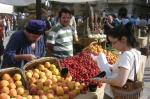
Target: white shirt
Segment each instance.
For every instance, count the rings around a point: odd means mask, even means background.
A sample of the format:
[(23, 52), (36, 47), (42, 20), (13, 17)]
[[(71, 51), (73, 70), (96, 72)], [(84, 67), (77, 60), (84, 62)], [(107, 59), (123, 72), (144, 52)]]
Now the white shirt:
[(148, 25), (150, 25), (150, 17), (148, 20)]
[(135, 21), (135, 25), (138, 26), (140, 23), (140, 19), (138, 17)]
[(118, 61), (117, 62), (114, 66), (119, 67), (117, 66), (122, 67), (127, 69), (131, 72), (129, 72), (129, 76), (128, 79), (133, 80), (134, 80), (134, 64), (136, 67), (136, 74), (138, 72), (140, 65), (140, 58), (141, 54), (140, 51), (139, 51), (135, 49), (131, 49), (131, 50), (123, 52), (120, 56)]

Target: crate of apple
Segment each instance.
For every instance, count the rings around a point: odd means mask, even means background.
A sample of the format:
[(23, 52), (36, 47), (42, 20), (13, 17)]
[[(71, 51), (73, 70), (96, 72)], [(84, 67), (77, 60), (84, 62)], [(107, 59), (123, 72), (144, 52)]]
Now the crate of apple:
[(66, 58), (64, 59), (60, 59), (59, 62), (60, 64), (60, 68), (68, 68), (69, 71), (73, 78), (73, 80), (80, 82), (82, 82), (86, 84), (87, 86), (89, 83), (91, 78), (95, 77), (100, 71), (100, 70), (97, 65), (95, 61), (91, 58), (90, 53), (86, 52), (88, 51), (83, 51), (83, 52), (79, 54), (72, 57)]
[(6, 68), (8, 69), (4, 69), (0, 70), (0, 79), (1, 77), (0, 82), (0, 99), (19, 99), (24, 98), (31, 97), (31, 95), (29, 95), (29, 91), (27, 89), (27, 85), (26, 85), (24, 77), (21, 70), (18, 68)]

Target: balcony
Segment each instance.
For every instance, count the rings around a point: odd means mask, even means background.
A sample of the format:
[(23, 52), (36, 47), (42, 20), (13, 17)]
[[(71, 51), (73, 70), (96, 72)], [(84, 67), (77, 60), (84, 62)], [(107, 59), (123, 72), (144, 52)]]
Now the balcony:
[(116, 4), (125, 4), (130, 3), (128, 2), (132, 0), (104, 0), (105, 3)]

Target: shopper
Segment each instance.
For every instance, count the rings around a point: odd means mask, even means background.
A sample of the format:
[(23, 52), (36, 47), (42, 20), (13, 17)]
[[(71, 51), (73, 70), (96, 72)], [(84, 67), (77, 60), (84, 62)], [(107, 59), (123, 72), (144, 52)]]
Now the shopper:
[(4, 52), (3, 63), (2, 68), (11, 67), (13, 67), (12, 66), (21, 68), (26, 63), (34, 59), (39, 57), (43, 57), (45, 54), (45, 47), (43, 34), (45, 29), (45, 22), (44, 22), (40, 20), (31, 20), (27, 25), (25, 30), (23, 31), (18, 31), (12, 34), (12, 35), (6, 47), (6, 50)]
[(75, 41), (78, 41), (78, 38), (77, 33), (74, 28), (70, 26), (71, 12), (71, 10), (69, 8), (65, 7), (60, 10), (58, 18), (59, 22), (59, 23), (52, 28), (48, 35), (47, 40), (47, 45), (52, 54), (53, 57), (62, 58), (66, 57), (73, 56), (73, 37)]
[(2, 56), (4, 51), (3, 38), (3, 33), (4, 27), (3, 23), (2, 16), (0, 16), (0, 64), (1, 66)]
[(133, 67), (135, 64), (136, 68), (137, 73), (138, 72), (140, 65), (140, 59), (141, 53), (136, 48), (138, 44), (131, 30), (132, 25), (131, 23), (127, 23), (125, 26), (121, 26), (115, 27), (108, 32), (108, 38), (112, 45), (112, 47), (116, 49), (121, 52), (121, 56), (120, 54), (118, 61), (112, 66), (110, 68), (112, 71), (112, 75), (108, 78), (103, 78), (99, 80), (103, 82), (111, 85), (121, 87), (125, 85), (127, 81), (134, 81), (134, 71)]

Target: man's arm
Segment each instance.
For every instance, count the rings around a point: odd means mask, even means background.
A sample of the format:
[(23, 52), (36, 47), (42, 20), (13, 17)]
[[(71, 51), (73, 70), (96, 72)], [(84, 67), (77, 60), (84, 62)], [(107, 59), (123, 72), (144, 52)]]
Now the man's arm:
[(51, 55), (52, 52), (54, 47), (56, 36), (57, 33), (53, 31), (50, 31), (47, 36), (46, 45), (46, 51), (47, 55)]
[(79, 35), (74, 35), (74, 39), (76, 43), (77, 42), (79, 41), (78, 36)]
[(17, 54), (19, 55), (15, 55), (15, 57), (14, 57), (16, 61), (27, 60), (25, 61), (30, 61), (37, 58), (36, 57), (36, 56), (32, 54)]

